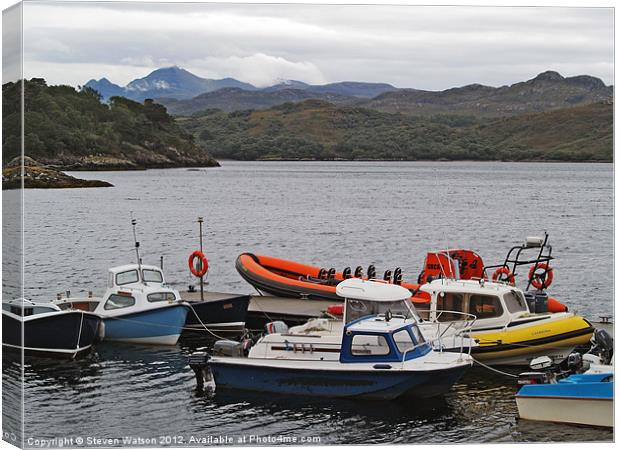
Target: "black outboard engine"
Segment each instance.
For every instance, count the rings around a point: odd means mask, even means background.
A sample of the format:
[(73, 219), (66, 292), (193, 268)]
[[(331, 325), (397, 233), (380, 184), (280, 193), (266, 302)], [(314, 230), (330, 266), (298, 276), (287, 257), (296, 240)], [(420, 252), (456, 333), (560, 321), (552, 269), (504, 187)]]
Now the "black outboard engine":
[(402, 276), (402, 271), (400, 267), (397, 267), (394, 271), (393, 282), (396, 284), (400, 285), (402, 282), (403, 277)]
[(388, 269), (388, 270), (385, 271), (383, 278), (385, 281), (390, 282), (392, 281), (392, 271)]
[(374, 265), (370, 265), (367, 271), (368, 279), (372, 279), (376, 278), (376, 270)]
[(205, 382), (212, 382), (212, 375), (208, 367), (208, 361), (210, 358), (205, 348), (199, 348), (188, 356), (188, 364), (195, 374), (198, 392), (202, 392), (204, 388)]
[(603, 329), (597, 329), (595, 332), (593, 337), (594, 341), (594, 348), (588, 353), (598, 353), (601, 358), (604, 362), (609, 363), (613, 355), (613, 343), (614, 339), (610, 336), (608, 332)]
[(343, 277), (344, 279), (348, 279), (352, 277), (351, 273), (351, 269), (350, 267), (346, 267), (343, 271)]
[(363, 267), (361, 266), (357, 266), (354, 273), (354, 277), (357, 278), (362, 278), (363, 276)]

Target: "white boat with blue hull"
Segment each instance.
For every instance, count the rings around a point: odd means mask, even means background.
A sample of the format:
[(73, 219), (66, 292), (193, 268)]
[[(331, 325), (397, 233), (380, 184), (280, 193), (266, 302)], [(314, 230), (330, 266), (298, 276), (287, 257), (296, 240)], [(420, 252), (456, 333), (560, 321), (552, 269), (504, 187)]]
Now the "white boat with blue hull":
[[(218, 389), (241, 389), (292, 395), (305, 395), (323, 397), (345, 397), (375, 399), (393, 399), (401, 397), (432, 397), (447, 392), (472, 364), (472, 358), (466, 353), (436, 351), (431, 343), (425, 340), (415, 319), (388, 313), (363, 317), (346, 324), (343, 330), (340, 342), (335, 343), (331, 336), (306, 335), (304, 343), (286, 332), (270, 334), (262, 338), (250, 349), (247, 357), (243, 356), (241, 345), (227, 341), (220, 341), (214, 345), (214, 355), (221, 353), (235, 356), (212, 356), (207, 363)], [(394, 290), (393, 286), (385, 286), (386, 290)]]
[(181, 300), (179, 293), (165, 284), (162, 271), (154, 266), (138, 264), (130, 264), (109, 269), (108, 288), (102, 298), (64, 298), (54, 302), (61, 308), (75, 308), (90, 311), (100, 316), (104, 324), (104, 340), (143, 344), (175, 345), (183, 330), (190, 307)]

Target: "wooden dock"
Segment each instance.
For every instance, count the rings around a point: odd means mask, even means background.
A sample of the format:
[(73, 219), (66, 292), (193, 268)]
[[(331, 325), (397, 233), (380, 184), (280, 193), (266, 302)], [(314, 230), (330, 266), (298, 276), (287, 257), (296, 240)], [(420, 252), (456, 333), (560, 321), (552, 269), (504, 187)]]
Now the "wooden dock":
[[(324, 311), (330, 306), (338, 302), (331, 300), (320, 300), (270, 296), (250, 295), (250, 300), (246, 322), (246, 327), (252, 329), (262, 329), (266, 323), (278, 320), (283, 321), (290, 326), (304, 323), (309, 319), (321, 316)], [(209, 291), (204, 290), (204, 301), (218, 301), (236, 297), (248, 294), (238, 294)], [(199, 301), (201, 298), (199, 290), (192, 292), (187, 291), (181, 293), (183, 300), (192, 301)]]

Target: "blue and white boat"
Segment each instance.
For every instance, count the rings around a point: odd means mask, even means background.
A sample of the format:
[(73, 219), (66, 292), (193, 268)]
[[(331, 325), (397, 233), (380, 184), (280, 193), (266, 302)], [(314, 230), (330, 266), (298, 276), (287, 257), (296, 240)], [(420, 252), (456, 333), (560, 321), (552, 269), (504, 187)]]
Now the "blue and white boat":
[[(286, 329), (265, 336), (249, 349), (248, 357), (244, 355), (241, 345), (230, 341), (221, 341), (214, 346), (214, 355), (207, 362), (217, 389), (242, 389), (289, 395), (379, 399), (393, 399), (404, 396), (421, 397), (432, 397), (447, 392), (472, 364), (473, 360), (467, 353), (437, 351), (422, 335), (415, 319), (398, 314), (392, 314), (388, 308), (385, 313), (364, 316), (345, 325), (339, 342), (334, 342), (333, 336), (307, 334), (302, 337), (288, 335)], [(394, 286), (385, 285), (386, 302), (393, 302)], [(375, 292), (381, 290), (381, 286), (375, 286)]]
[(614, 423), (613, 400), (614, 384), (612, 371), (605, 373), (587, 373), (571, 375), (554, 383), (538, 384), (525, 384), (516, 395), (516, 400), (520, 418), (530, 420), (567, 423), (607, 427), (613, 427)]
[(60, 298), (54, 302), (62, 309), (80, 309), (92, 312), (103, 319), (104, 329), (104, 340), (143, 344), (172, 345), (176, 344), (183, 330), (190, 307), (182, 301), (180, 293), (165, 284), (162, 271), (158, 267), (139, 264), (129, 264), (109, 269), (107, 290), (102, 298)]

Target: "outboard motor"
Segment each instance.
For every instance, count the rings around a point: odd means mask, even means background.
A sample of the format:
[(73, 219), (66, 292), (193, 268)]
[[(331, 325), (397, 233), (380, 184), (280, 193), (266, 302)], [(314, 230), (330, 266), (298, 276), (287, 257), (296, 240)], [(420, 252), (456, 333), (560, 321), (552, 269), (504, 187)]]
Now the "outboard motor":
[(374, 265), (370, 265), (367, 271), (368, 279), (372, 279), (376, 278), (376, 270)]
[(354, 273), (354, 277), (357, 278), (362, 278), (363, 276), (363, 267), (361, 266), (357, 266)]
[(403, 277), (402, 276), (402, 271), (400, 267), (397, 267), (394, 272), (393, 282), (398, 285), (400, 285), (402, 282)]
[(385, 271), (383, 279), (386, 281), (391, 282), (392, 280), (392, 271), (388, 269), (388, 270)]
[(213, 351), (213, 356), (240, 357), (244, 357), (244, 349), (242, 343), (230, 340), (219, 340), (214, 343), (212, 353)]
[(569, 355), (566, 362), (567, 366), (568, 369), (572, 372), (576, 372), (580, 370), (583, 366), (583, 361), (582, 356), (579, 352), (574, 352), (570, 354)]
[(209, 356), (203, 348), (199, 348), (188, 356), (188, 364), (195, 374), (198, 391), (203, 391), (205, 382), (215, 385), (212, 382), (212, 375), (208, 367)]
[(352, 277), (351, 274), (351, 269), (350, 267), (346, 267), (343, 271), (343, 277), (344, 279), (348, 279)]
[(613, 343), (614, 339), (610, 336), (608, 332), (603, 329), (596, 329), (593, 338), (594, 344), (594, 348), (591, 349), (589, 353), (593, 353), (598, 352), (602, 360), (607, 364), (610, 362), (613, 355)]

